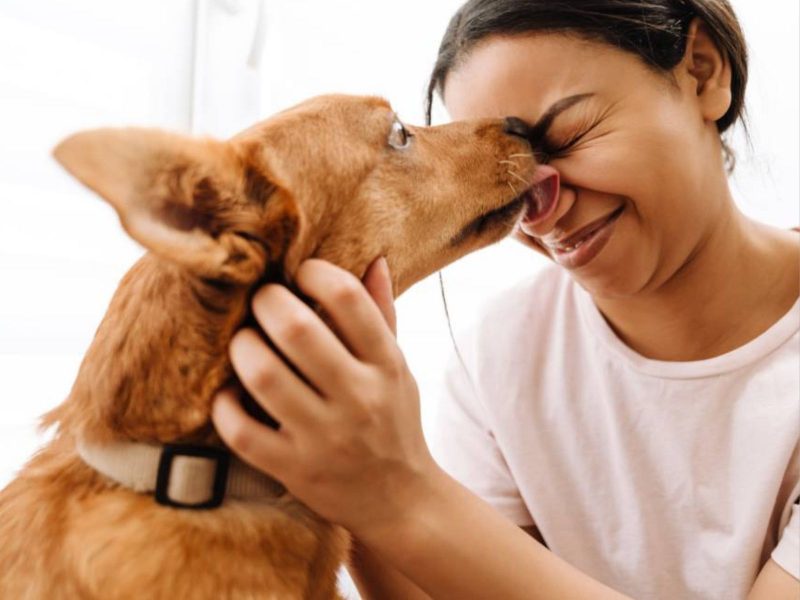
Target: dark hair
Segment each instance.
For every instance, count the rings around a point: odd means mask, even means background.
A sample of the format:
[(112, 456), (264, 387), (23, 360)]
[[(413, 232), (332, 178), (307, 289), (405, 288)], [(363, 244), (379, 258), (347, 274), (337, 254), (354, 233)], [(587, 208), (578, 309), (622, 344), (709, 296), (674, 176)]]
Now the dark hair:
[[(517, 35), (535, 32), (561, 32), (608, 44), (636, 55), (647, 65), (661, 73), (669, 73), (681, 60), (685, 54), (687, 30), (692, 19), (699, 18), (705, 23), (713, 39), (730, 63), (732, 74), (731, 88), (732, 100), (729, 110), (716, 122), (720, 135), (740, 118), (745, 127), (744, 95), (748, 72), (746, 44), (740, 25), (728, 0), (469, 0), (453, 16), (443, 37), (428, 86), (425, 109), (427, 124), (431, 123), (433, 98), (435, 93), (442, 95), (447, 76), (481, 40), (493, 35)], [(723, 148), (729, 173), (733, 168), (735, 158), (723, 139)]]

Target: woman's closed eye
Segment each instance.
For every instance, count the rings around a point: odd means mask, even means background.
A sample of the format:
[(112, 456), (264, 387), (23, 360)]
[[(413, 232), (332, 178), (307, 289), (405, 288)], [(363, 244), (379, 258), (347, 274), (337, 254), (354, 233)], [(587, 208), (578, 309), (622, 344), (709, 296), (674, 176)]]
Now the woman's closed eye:
[(595, 130), (602, 120), (602, 116), (579, 128), (574, 129), (571, 135), (569, 129), (564, 129), (563, 133), (559, 132), (553, 133), (549, 131), (536, 150), (537, 158), (540, 162), (547, 162), (555, 158), (561, 158), (573, 150), (589, 134)]
[(543, 141), (540, 148), (543, 157), (549, 160), (562, 157), (572, 150), (590, 133), (593, 131), (599, 122), (599, 120), (585, 128), (581, 128), (571, 135), (552, 135), (548, 134)]
[(574, 147), (588, 132), (588, 130), (570, 137), (565, 141), (554, 141), (549, 139), (545, 139), (541, 148), (542, 153), (549, 160), (557, 157), (561, 157)]

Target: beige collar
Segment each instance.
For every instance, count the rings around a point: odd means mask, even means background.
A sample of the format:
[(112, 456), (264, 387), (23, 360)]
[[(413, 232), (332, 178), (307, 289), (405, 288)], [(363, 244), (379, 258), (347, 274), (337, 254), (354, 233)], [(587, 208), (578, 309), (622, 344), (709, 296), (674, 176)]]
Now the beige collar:
[(231, 455), (227, 449), (217, 447), (179, 444), (156, 445), (134, 442), (117, 442), (102, 444), (93, 444), (80, 441), (77, 445), (78, 454), (92, 468), (123, 486), (142, 493), (154, 493), (156, 501), (164, 505), (192, 509), (214, 508), (220, 505), (226, 497), (248, 500), (280, 497), (286, 490), (280, 483)]

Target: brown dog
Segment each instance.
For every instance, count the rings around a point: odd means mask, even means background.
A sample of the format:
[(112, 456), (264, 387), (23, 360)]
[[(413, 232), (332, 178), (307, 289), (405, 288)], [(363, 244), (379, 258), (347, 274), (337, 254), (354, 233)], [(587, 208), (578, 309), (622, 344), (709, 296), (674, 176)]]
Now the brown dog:
[[(4, 599), (120, 599), (337, 598), (336, 574), (347, 553), (347, 533), (317, 517), (270, 479), (230, 460), (230, 469), (257, 481), (256, 493), (239, 498), (214, 487), (215, 510), (191, 510), (171, 507), (172, 482), (158, 482), (163, 503), (108, 476), (79, 449), (87, 445), (101, 454), (113, 448), (155, 448), (163, 469), (166, 443), (219, 448), (209, 417), (211, 396), (233, 376), (226, 347), (247, 316), (250, 296), (263, 281), (290, 281), (301, 260), (314, 256), (332, 261), (360, 277), (375, 256), (387, 256), (396, 294), (453, 260), (505, 236), (528, 206), (528, 217), (548, 210), (532, 191), (535, 164), (528, 143), (503, 119), (474, 121), (429, 128), (404, 128), (383, 99), (331, 96), (311, 100), (248, 129), (227, 142), (193, 139), (153, 130), (107, 129), (77, 133), (55, 148), (57, 161), (116, 208), (125, 230), (150, 251), (124, 277), (88, 351), (68, 400), (43, 419), (58, 426), (55, 437), (0, 494), (0, 596)], [(223, 462), (218, 453), (208, 460), (217, 477)]]

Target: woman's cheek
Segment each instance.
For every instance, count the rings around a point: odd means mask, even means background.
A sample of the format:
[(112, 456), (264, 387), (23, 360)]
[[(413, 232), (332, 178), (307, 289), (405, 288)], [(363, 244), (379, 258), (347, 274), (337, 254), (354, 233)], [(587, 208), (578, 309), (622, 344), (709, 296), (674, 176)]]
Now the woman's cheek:
[(613, 136), (605, 136), (598, 139), (593, 139), (582, 142), (564, 157), (553, 159), (550, 164), (560, 172), (562, 183), (580, 189), (584, 189), (611, 195), (628, 195), (627, 190), (630, 186), (632, 161), (636, 159), (628, 150), (624, 144), (615, 143)]

